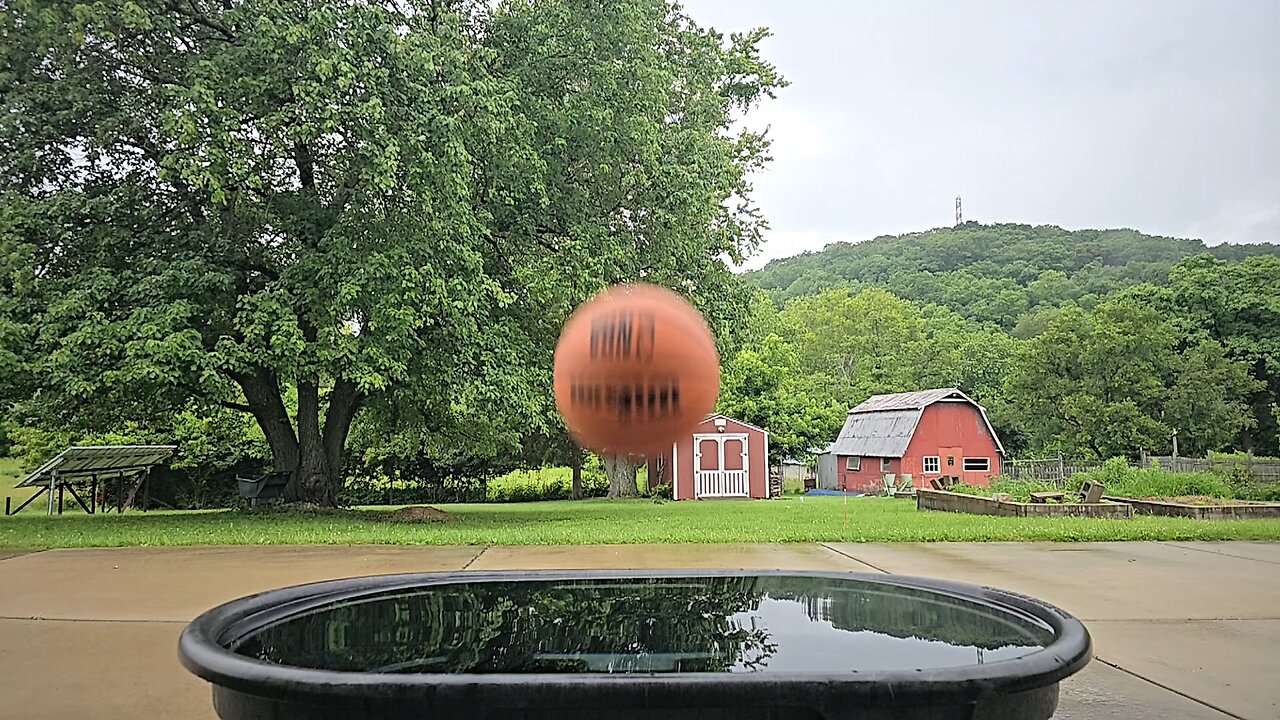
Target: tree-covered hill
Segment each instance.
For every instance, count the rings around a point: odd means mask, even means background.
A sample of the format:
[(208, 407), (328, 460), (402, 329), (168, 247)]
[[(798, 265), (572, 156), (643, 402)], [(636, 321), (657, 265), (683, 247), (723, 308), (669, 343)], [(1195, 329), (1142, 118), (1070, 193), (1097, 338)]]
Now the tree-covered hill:
[(1095, 306), (1102, 297), (1121, 288), (1143, 283), (1165, 284), (1172, 265), (1185, 258), (1205, 253), (1233, 262), (1257, 255), (1280, 256), (1280, 245), (1269, 243), (1206, 246), (1202, 241), (1148, 235), (1129, 229), (1068, 231), (1057, 226), (970, 223), (897, 236), (884, 236), (858, 243), (835, 243), (822, 250), (775, 261), (746, 275), (779, 302), (839, 285), (883, 287), (908, 300), (944, 305), (973, 320), (996, 323), (1012, 331), (1022, 316), (1070, 302), (1089, 308)]

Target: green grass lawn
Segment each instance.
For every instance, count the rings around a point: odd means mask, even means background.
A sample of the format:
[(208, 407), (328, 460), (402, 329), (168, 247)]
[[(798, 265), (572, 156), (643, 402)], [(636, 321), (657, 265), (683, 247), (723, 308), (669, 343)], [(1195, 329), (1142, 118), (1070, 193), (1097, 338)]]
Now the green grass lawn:
[(1057, 518), (1013, 518), (917, 511), (912, 500), (885, 498), (850, 498), (846, 507), (841, 498), (824, 497), (752, 501), (671, 502), (598, 500), (531, 503), (438, 506), (450, 515), (446, 522), (411, 524), (385, 520), (386, 508), (343, 512), (297, 513), (228, 511), (127, 513), (123, 516), (69, 514), (53, 518), (25, 515), (0, 519), (0, 547), (44, 548), (71, 547), (257, 544), (630, 544), (634, 543), (979, 541), (1238, 540), (1280, 540), (1280, 520), (1213, 521), (1152, 517), (1121, 519)]
[[(27, 473), (22, 470), (18, 459), (9, 457), (0, 457), (0, 503), (6, 495), (10, 497), (12, 506), (16, 508), (28, 499), (40, 489), (37, 488), (18, 488), (14, 487)], [(41, 514), (46, 509), (37, 501), (23, 510), (23, 514), (34, 513), (38, 507)]]

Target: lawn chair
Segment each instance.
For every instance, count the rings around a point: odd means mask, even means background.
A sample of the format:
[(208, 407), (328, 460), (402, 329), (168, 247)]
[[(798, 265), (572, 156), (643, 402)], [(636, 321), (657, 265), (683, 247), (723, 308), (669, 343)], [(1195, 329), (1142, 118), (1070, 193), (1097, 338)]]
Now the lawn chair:
[(887, 473), (883, 475), (883, 481), (886, 495), (891, 497), (895, 495), (897, 489), (895, 483), (896, 475), (892, 473)]
[(916, 495), (915, 491), (912, 474), (908, 474), (904, 473), (901, 477), (901, 482), (896, 491), (895, 494), (902, 495)]

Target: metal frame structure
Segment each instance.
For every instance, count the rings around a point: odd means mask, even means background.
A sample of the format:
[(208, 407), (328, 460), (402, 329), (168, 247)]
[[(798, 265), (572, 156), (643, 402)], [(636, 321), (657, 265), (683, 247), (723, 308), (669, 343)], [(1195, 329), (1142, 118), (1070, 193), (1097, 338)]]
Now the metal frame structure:
[[(176, 449), (177, 445), (122, 445), (118, 446), (70, 446), (46, 462), (19, 482), (15, 487), (37, 487), (42, 488), (16, 508), (11, 510), (11, 497), (5, 499), (5, 515), (11, 515), (21, 511), (42, 495), (47, 494), (47, 515), (62, 514), (64, 505), (64, 492), (69, 491), (75, 501), (89, 514), (95, 514), (99, 510), (98, 493), (99, 480), (103, 482), (104, 493), (100, 508), (109, 512), (105, 490), (112, 479), (116, 480), (116, 511), (123, 514), (125, 503), (125, 479), (139, 478), (134, 494), (140, 485), (146, 494), (151, 470), (169, 459)], [(76, 490), (77, 486), (90, 485), (88, 504)]]

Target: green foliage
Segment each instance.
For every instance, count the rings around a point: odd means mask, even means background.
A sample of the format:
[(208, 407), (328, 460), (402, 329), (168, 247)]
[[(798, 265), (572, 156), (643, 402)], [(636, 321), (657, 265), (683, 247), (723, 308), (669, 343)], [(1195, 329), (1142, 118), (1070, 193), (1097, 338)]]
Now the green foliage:
[(463, 466), (515, 452), (525, 428), (551, 433), (550, 358), (557, 328), (572, 307), (610, 282), (645, 279), (681, 290), (705, 311), (725, 352), (733, 351), (748, 297), (724, 260), (739, 261), (757, 245), (764, 223), (750, 198), (749, 175), (768, 159), (765, 138), (731, 128), (732, 119), (785, 83), (758, 54), (765, 30), (727, 36), (699, 27), (669, 2), (330, 3), (313, 0), (141, 6), (129, 1), (14, 0), (0, 16), (0, 179), (0, 387), (31, 421), (53, 429), (100, 431), (179, 413), (193, 401), (246, 409), (262, 428), (276, 466), (297, 471), (289, 494), (336, 503), (348, 431), (366, 415), (377, 461), (426, 453), (432, 462)]
[(1178, 263), (1170, 272), (1166, 302), (1175, 308), (1174, 320), (1191, 342), (1207, 339), (1220, 344), (1228, 357), (1244, 365), (1257, 384), (1242, 396), (1251, 411), (1253, 422), (1241, 431), (1238, 447), (1251, 449), (1260, 454), (1280, 454), (1280, 416), (1276, 412), (1276, 398), (1280, 396), (1280, 300), (1280, 258), (1267, 255), (1249, 258), (1232, 264), (1204, 254)]
[(1135, 453), (1137, 449), (1167, 450), (1174, 429), (1179, 430), (1181, 446), (1194, 455), (1227, 444), (1253, 420), (1241, 398), (1256, 387), (1245, 366), (1226, 357), (1222, 347), (1208, 338), (1180, 351), (1179, 331), (1155, 310), (1132, 300), (1120, 298), (1104, 303), (1090, 313), (1070, 306), (1058, 312), (1043, 332), (1019, 346), (1006, 387), (1006, 398), (1016, 419), (1035, 444), (1060, 446), (1072, 454), (1088, 453), (1099, 458)]
[(885, 236), (858, 243), (835, 243), (820, 251), (772, 262), (749, 276), (780, 301), (815, 293), (842, 284), (883, 287), (912, 302), (943, 304), (963, 316), (981, 322), (995, 322), (1008, 331), (1028, 312), (1073, 303), (1088, 309), (1102, 296), (1126, 286), (1165, 282), (1171, 267), (1180, 260), (1205, 252), (1230, 261), (1280, 254), (1280, 246), (1265, 243), (1206, 247), (1201, 241), (1149, 236), (1130, 230), (1064, 230), (1058, 227), (1009, 224), (984, 225), (968, 221), (964, 225), (896, 236)]
[[(567, 500), (572, 498), (572, 486), (569, 468), (553, 468), (532, 472), (520, 471), (495, 479), (489, 483), (487, 497), (488, 502), (525, 502), (559, 500)], [(607, 479), (602, 471), (588, 473), (584, 471), (581, 484), (584, 497), (605, 497), (609, 488)]]
[(648, 489), (646, 496), (662, 500), (671, 500), (673, 496), (673, 485), (670, 483), (664, 483)]
[(752, 305), (751, 322), (744, 332), (744, 348), (725, 362), (719, 410), (771, 430), (771, 452), (780, 457), (806, 458), (809, 448), (825, 446), (836, 436), (849, 408), (873, 394), (933, 387), (960, 387), (981, 400), (998, 400), (1015, 341), (994, 327), (979, 325), (937, 305), (920, 307), (883, 290), (834, 287), (812, 296), (795, 298), (779, 310), (759, 299)]
[(1072, 487), (1078, 489), (1083, 482), (1092, 481), (1105, 485), (1107, 495), (1132, 498), (1155, 497), (1203, 496), (1219, 498), (1235, 498), (1235, 490), (1230, 482), (1219, 475), (1211, 473), (1176, 473), (1157, 468), (1140, 468), (1131, 466), (1125, 458), (1109, 458), (1100, 469), (1074, 474), (1069, 480)]

